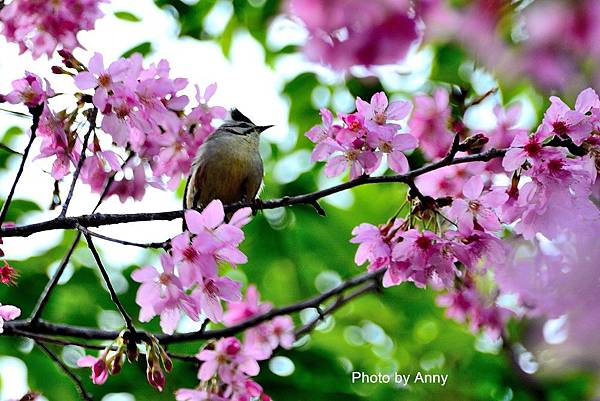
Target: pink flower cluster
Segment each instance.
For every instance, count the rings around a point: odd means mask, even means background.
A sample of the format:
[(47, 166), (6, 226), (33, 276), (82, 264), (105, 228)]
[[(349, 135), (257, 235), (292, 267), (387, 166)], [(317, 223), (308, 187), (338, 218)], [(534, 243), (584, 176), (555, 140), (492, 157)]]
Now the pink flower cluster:
[[(181, 401), (219, 400), (226, 401), (249, 401), (255, 399), (263, 401), (271, 401), (270, 397), (264, 393), (262, 387), (249, 378), (259, 373), (260, 368), (255, 358), (249, 355), (244, 344), (234, 337), (226, 337), (201, 350), (196, 356), (202, 363), (198, 373), (198, 378), (201, 382), (199, 389), (181, 389), (176, 392), (176, 400)], [(216, 379), (216, 385), (209, 384)]]
[[(292, 319), (288, 316), (278, 316), (273, 319), (250, 328), (245, 331), (243, 343), (234, 337), (223, 338), (211, 347), (201, 350), (197, 358), (203, 362), (198, 373), (198, 377), (201, 382), (197, 389), (180, 389), (177, 393), (177, 401), (219, 400), (226, 401), (248, 401), (256, 399), (263, 401), (269, 401), (270, 397), (265, 394), (260, 385), (249, 378), (258, 374), (259, 368), (257, 361), (269, 359), (275, 349), (279, 347), (290, 349), (294, 341), (293, 324)], [(268, 312), (272, 308), (271, 304), (260, 302), (260, 295), (255, 286), (248, 286), (245, 301), (228, 303), (228, 310), (224, 316), (225, 323), (230, 326), (242, 323), (250, 319)], [(211, 384), (217, 379), (217, 385)]]
[(312, 161), (326, 161), (325, 172), (328, 177), (338, 176), (348, 169), (350, 170), (350, 178), (354, 179), (364, 174), (368, 175), (374, 172), (380, 165), (384, 154), (391, 169), (399, 173), (408, 172), (408, 161), (403, 151), (412, 150), (418, 145), (414, 137), (409, 134), (397, 132), (400, 127), (397, 122), (407, 117), (412, 107), (410, 103), (405, 101), (398, 101), (389, 103), (386, 95), (381, 92), (373, 95), (369, 104), (359, 97), (356, 101), (357, 112), (350, 114), (343, 114), (339, 116), (343, 124), (334, 124), (332, 113), (326, 109), (321, 109), (323, 123), (312, 128), (306, 135), (316, 145), (311, 156)]
[(503, 165), (507, 171), (519, 170), (521, 175), (530, 179), (520, 187), (507, 189), (510, 198), (503, 211), (506, 223), (516, 223), (515, 231), (530, 241), (538, 232), (550, 239), (558, 238), (564, 232), (576, 232), (597, 209), (590, 199), (597, 172), (594, 160), (588, 156), (571, 156), (565, 147), (550, 148), (544, 147), (544, 141), (553, 136), (572, 144), (581, 145), (592, 153), (598, 150), (598, 128), (600, 128), (600, 101), (597, 94), (591, 89), (587, 89), (578, 96), (574, 111), (557, 98), (551, 98), (552, 104), (546, 112), (542, 123), (534, 134), (528, 135), (524, 133), (516, 137), (503, 160)]
[(403, 59), (412, 45), (418, 41), (421, 35), (416, 18), (410, 11), (409, 1), (403, 0), (398, 1), (378, 0), (367, 2), (359, 0), (332, 0), (328, 1), (312, 0), (290, 0), (288, 6), (291, 13), (302, 21), (310, 35), (304, 50), (309, 59), (329, 65), (336, 69), (347, 69), (354, 65), (362, 65), (366, 66), (395, 63)]
[[(203, 362), (197, 375), (201, 385), (196, 389), (180, 389), (177, 393), (177, 401), (219, 400), (226, 401), (248, 401), (257, 399), (263, 401), (268, 401), (272, 398), (265, 394), (260, 385), (249, 378), (257, 375), (259, 371), (258, 361), (269, 359), (275, 350), (279, 347), (290, 349), (294, 341), (294, 325), (290, 316), (278, 316), (271, 320), (252, 327), (245, 331), (243, 342), (234, 337), (223, 338), (212, 345), (200, 351), (196, 357)], [(247, 291), (245, 301), (229, 303), (227, 311), (224, 316), (225, 323), (229, 326), (233, 326), (268, 312), (272, 307), (271, 303), (260, 303), (260, 295), (255, 286), (250, 286)]]
[(22, 53), (28, 50), (32, 52), (32, 57), (37, 58), (44, 54), (50, 58), (57, 47), (70, 50), (80, 46), (76, 36), (80, 31), (93, 30), (96, 20), (103, 16), (99, 8), (100, 3), (106, 2), (106, 0), (65, 0), (57, 1), (23, 0), (12, 0), (0, 10), (0, 20), (2, 24), (2, 34), (10, 41), (18, 44)]
[(186, 112), (190, 100), (181, 92), (187, 88), (187, 80), (180, 78), (171, 78), (169, 65), (166, 60), (144, 67), (142, 57), (136, 54), (126, 59), (122, 58), (105, 67), (102, 55), (96, 53), (86, 67), (68, 52), (62, 49), (63, 62), (69, 71), (55, 66), (54, 72), (73, 76), (75, 86), (81, 90), (93, 90), (91, 101), (98, 111), (102, 131), (110, 136), (108, 142), (105, 135), (94, 130), (85, 151), (76, 122), (78, 116), (84, 115), (89, 122), (96, 115), (90, 110), (81, 111), (85, 103), (81, 102), (75, 110), (56, 112), (50, 108), (49, 99), (56, 96), (49, 83), (30, 73), (26, 73), (25, 78), (14, 81), (12, 91), (6, 95), (0, 95), (0, 102), (24, 105), (31, 109), (43, 104), (37, 134), (42, 141), (37, 158), (54, 158), (51, 174), (55, 180), (63, 179), (78, 163), (83, 151), (89, 152), (81, 170), (81, 178), (94, 192), (102, 193), (110, 176), (117, 176), (107, 195), (117, 195), (122, 202), (130, 198), (141, 200), (148, 185), (163, 189), (174, 190), (188, 173), (197, 149), (214, 130), (213, 120), (225, 117), (226, 111), (223, 107), (207, 105), (216, 90), (216, 84), (211, 85), (203, 91), (196, 87), (196, 105)]
[[(436, 172), (438, 179), (427, 173), (418, 184), (429, 185), (433, 196), (444, 196), (442, 206), (435, 205), (424, 213), (422, 209), (412, 209), (406, 221), (396, 217), (380, 227), (365, 223), (354, 229), (352, 242), (359, 244), (355, 259), (358, 266), (368, 262), (368, 271), (386, 269), (382, 282), (385, 287), (411, 281), (421, 288), (429, 284), (435, 287), (448, 289), (448, 293), (439, 298), (439, 303), (448, 307), (448, 315), (460, 321), (468, 320), (474, 330), (485, 329), (494, 336), (499, 336), (509, 313), (477, 292), (475, 277), (481, 276), (490, 268), (510, 265), (514, 255), (502, 232), (503, 228), (510, 227), (525, 240), (534, 240), (539, 233), (549, 240), (559, 240), (587, 230), (591, 219), (597, 221), (598, 209), (590, 199), (597, 174), (597, 159), (600, 148), (600, 98), (591, 88), (579, 94), (573, 110), (554, 96), (538, 130), (532, 134), (515, 126), (520, 109), (514, 106), (505, 111), (497, 106), (495, 110), (499, 125), (487, 135), (495, 136), (492, 146), (501, 146), (510, 140), (510, 147), (500, 164), (492, 165), (481, 162), (470, 172), (467, 167), (450, 166)], [(492, 186), (494, 174), (505, 174), (513, 175), (510, 186)], [(436, 126), (420, 122), (412, 127)], [(441, 129), (436, 136), (447, 135)], [(438, 153), (432, 152), (430, 157), (440, 157)], [(416, 111), (413, 118), (422, 118)], [(421, 136), (420, 143), (429, 141)], [(433, 224), (436, 231), (427, 230)]]
[[(221, 107), (211, 107), (206, 105), (216, 90), (216, 85), (210, 85), (203, 94), (198, 87), (196, 98), (198, 104), (187, 114), (183, 111), (189, 102), (188, 97), (180, 93), (187, 87), (187, 80), (182, 78), (171, 78), (169, 64), (165, 59), (144, 69), (142, 57), (136, 54), (127, 59), (120, 59), (105, 67), (102, 55), (96, 53), (91, 59), (87, 69), (79, 71), (74, 80), (76, 86), (82, 90), (94, 89), (93, 102), (102, 116), (101, 126), (104, 132), (108, 133), (117, 147), (131, 149), (138, 157), (126, 163), (123, 169), (131, 171), (131, 178), (117, 180), (110, 193), (118, 195), (123, 202), (129, 195), (138, 201), (143, 197), (146, 184), (173, 190), (190, 170), (192, 161), (198, 148), (213, 131), (212, 120), (226, 116), (226, 110)], [(82, 179), (96, 191), (101, 190), (109, 174), (121, 170), (115, 152), (99, 149), (98, 142), (94, 142), (93, 155), (86, 160), (82, 173)], [(152, 177), (146, 177), (146, 165), (152, 172)], [(66, 60), (74, 64), (72, 58), (67, 55)]]
[(201, 213), (191, 209), (185, 212), (185, 219), (189, 230), (172, 239), (170, 252), (161, 255), (162, 270), (151, 266), (142, 267), (132, 273), (132, 279), (142, 284), (137, 293), (136, 301), (141, 308), (139, 320), (145, 322), (160, 314), (162, 331), (170, 335), (175, 331), (182, 312), (195, 321), (199, 321), (201, 312), (213, 322), (220, 322), (223, 318), (221, 300), (232, 302), (241, 300), (240, 284), (227, 277), (219, 277), (217, 266), (220, 261), (227, 262), (234, 266), (247, 261), (246, 257), (237, 247), (245, 239), (241, 227), (248, 223), (251, 212), (250, 208), (241, 209), (234, 213), (228, 223), (224, 222), (225, 215), (222, 203), (215, 199)]

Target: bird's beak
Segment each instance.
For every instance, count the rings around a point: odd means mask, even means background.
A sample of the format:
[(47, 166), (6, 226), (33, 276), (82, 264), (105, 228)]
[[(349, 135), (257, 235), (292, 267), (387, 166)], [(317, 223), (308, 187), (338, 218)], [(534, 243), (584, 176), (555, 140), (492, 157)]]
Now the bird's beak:
[(256, 131), (259, 133), (261, 133), (266, 130), (274, 126), (275, 125), (268, 125), (264, 126), (256, 126)]

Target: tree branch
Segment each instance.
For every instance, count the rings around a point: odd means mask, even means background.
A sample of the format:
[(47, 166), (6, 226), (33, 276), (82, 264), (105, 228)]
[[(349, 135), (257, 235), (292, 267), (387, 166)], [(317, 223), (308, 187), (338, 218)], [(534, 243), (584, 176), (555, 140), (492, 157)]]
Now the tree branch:
[(30, 136), (29, 141), (24, 151), (17, 174), (0, 212), (0, 227), (4, 223), (8, 210), (16, 189), (16, 187), (22, 175), (26, 161), (28, 157), (32, 144), (35, 139), (40, 119), (44, 107), (42, 103), (34, 108), (30, 108), (30, 111), (33, 117), (33, 120), (30, 131)]
[[(479, 161), (487, 161), (503, 156), (508, 149), (492, 149), (483, 153), (461, 157), (448, 157), (414, 170), (405, 174), (373, 177), (365, 176), (322, 190), (306, 194), (258, 202), (240, 202), (224, 206), (227, 213), (245, 207), (250, 207), (254, 210), (272, 209), (303, 204), (314, 206), (319, 199), (356, 187), (369, 184), (388, 183), (412, 183), (415, 178), (427, 173), (447, 166)], [(59, 229), (75, 229), (79, 226), (88, 227), (97, 227), (116, 224), (149, 221), (169, 221), (184, 217), (182, 209), (173, 211), (146, 213), (118, 214), (95, 214), (72, 217), (59, 217), (47, 221), (21, 226), (0, 228), (0, 237), (25, 237), (38, 232)]]
[[(155, 335), (162, 344), (168, 344), (213, 339), (235, 335), (249, 328), (270, 320), (278, 316), (287, 315), (309, 308), (318, 309), (323, 302), (341, 295), (348, 290), (361, 286), (371, 280), (372, 283), (346, 296), (340, 298), (329, 307), (321, 311), (322, 316), (330, 313), (361, 294), (379, 288), (379, 283), (384, 273), (384, 269), (379, 271), (361, 274), (346, 281), (337, 287), (323, 293), (293, 304), (279, 308), (275, 308), (263, 314), (256, 316), (236, 325), (214, 330), (201, 330), (190, 333), (178, 333), (171, 335), (149, 333), (137, 330), (138, 337)], [(120, 332), (48, 322), (41, 320), (34, 325), (26, 320), (5, 321), (4, 328), (4, 334), (17, 336), (44, 335), (71, 337), (83, 339), (110, 340), (116, 339)]]
[(144, 248), (165, 249), (169, 243), (169, 240), (163, 242), (143, 243), (132, 242), (130, 241), (113, 238), (99, 233), (94, 232), (80, 225), (76, 227), (79, 231), (94, 237), (108, 241), (124, 245), (137, 247)]
[(36, 341), (36, 344), (51, 358), (76, 385), (82, 399), (88, 401), (93, 401), (93, 398), (91, 394), (87, 393), (80, 378), (72, 372), (66, 364), (51, 350), (42, 342)]

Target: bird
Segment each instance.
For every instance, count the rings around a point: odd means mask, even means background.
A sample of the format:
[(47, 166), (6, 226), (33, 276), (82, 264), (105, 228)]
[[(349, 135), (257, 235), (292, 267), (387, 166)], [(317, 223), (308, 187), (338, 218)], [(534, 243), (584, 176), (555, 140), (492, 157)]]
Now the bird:
[(237, 109), (232, 109), (229, 118), (224, 123), (214, 131), (199, 148), (193, 162), (191, 171), (186, 184), (183, 202), (183, 209), (203, 209), (213, 200), (218, 199), (225, 205), (243, 201), (254, 201), (262, 186), (264, 171), (263, 161), (259, 152), (260, 134), (274, 125), (259, 126), (254, 123)]

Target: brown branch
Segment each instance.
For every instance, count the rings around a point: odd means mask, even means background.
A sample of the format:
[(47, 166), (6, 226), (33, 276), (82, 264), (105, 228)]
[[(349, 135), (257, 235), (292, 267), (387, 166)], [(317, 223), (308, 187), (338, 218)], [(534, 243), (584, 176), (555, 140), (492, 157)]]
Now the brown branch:
[(51, 350), (47, 347), (44, 343), (36, 341), (36, 344), (51, 358), (76, 385), (82, 399), (88, 401), (93, 401), (93, 396), (86, 391), (80, 378), (72, 372), (66, 364)]
[[(365, 176), (322, 190), (306, 194), (258, 202), (241, 202), (224, 206), (228, 213), (244, 207), (250, 207), (254, 210), (274, 209), (278, 208), (304, 204), (314, 206), (319, 199), (356, 187), (369, 184), (388, 183), (411, 183), (417, 177), (446, 166), (479, 161), (487, 161), (503, 156), (508, 149), (492, 149), (483, 153), (461, 157), (448, 157), (414, 170), (405, 174), (373, 177)], [(118, 214), (95, 214), (72, 217), (59, 217), (47, 221), (21, 226), (0, 228), (0, 237), (25, 237), (38, 232), (60, 229), (77, 229), (78, 225), (89, 228), (117, 224), (148, 221), (168, 221), (182, 218), (183, 214), (182, 209), (173, 211), (146, 213)]]
[[(211, 330), (202, 329), (196, 332), (188, 333), (178, 333), (171, 335), (149, 333), (138, 330), (136, 334), (140, 337), (155, 335), (162, 344), (177, 343), (213, 339), (235, 335), (249, 328), (270, 320), (278, 316), (287, 315), (306, 309), (315, 309), (328, 300), (339, 296), (348, 290), (361, 286), (369, 281), (378, 283), (383, 275), (384, 269), (375, 272), (365, 273), (352, 278), (330, 290), (302, 301), (279, 308), (275, 308), (263, 314), (256, 316), (236, 325), (219, 329)], [(22, 336), (25, 334), (58, 336), (92, 340), (112, 340), (118, 337), (121, 332), (47, 322), (41, 320), (34, 325), (26, 320), (5, 321), (4, 328), (4, 335)], [(332, 311), (343, 305), (346, 301), (333, 307)], [(322, 311), (323, 315), (327, 313), (329, 308)], [(378, 288), (376, 284), (369, 291)], [(355, 297), (351, 294), (347, 296), (351, 299)]]
[(142, 248), (165, 249), (171, 240), (167, 240), (163, 242), (144, 243), (140, 243), (123, 240), (111, 237), (98, 233), (92, 231), (80, 225), (76, 227), (79, 231), (94, 237), (108, 241), (124, 245), (138, 247)]
[(44, 104), (29, 109), (33, 117), (33, 120), (30, 131), (30, 136), (29, 141), (24, 151), (17, 174), (0, 212), (0, 227), (4, 223), (8, 210), (16, 189), (16, 187), (21, 177), (24, 170), (24, 167), (34, 140), (35, 140), (40, 118), (44, 108)]

